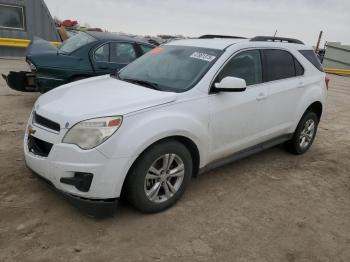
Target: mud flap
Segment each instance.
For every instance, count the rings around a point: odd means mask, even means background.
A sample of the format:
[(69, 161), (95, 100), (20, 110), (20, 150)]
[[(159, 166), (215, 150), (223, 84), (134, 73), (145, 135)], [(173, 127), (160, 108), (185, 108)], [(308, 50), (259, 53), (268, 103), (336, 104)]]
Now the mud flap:
[(3, 74), (2, 75), (6, 82), (9, 87), (17, 91), (26, 92), (35, 92), (39, 91), (36, 82), (35, 74), (34, 74), (30, 72), (23, 71), (17, 72), (11, 71), (7, 76)]

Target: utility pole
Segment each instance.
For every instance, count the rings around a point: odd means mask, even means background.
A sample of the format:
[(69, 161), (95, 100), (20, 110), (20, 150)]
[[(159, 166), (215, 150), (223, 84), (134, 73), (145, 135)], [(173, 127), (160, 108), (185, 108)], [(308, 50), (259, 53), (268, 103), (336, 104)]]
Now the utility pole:
[(321, 30), (319, 34), (318, 40), (316, 45), (315, 52), (318, 53), (319, 52), (319, 48), (322, 36), (323, 35), (323, 31)]

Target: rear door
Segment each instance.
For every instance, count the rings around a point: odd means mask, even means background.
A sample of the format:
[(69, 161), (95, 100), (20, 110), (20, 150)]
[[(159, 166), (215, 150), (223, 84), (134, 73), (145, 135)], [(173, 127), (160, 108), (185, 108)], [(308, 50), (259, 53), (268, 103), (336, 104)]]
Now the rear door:
[(110, 44), (108, 43), (104, 43), (96, 48), (92, 53), (92, 61), (94, 68), (94, 70), (97, 75), (101, 75), (110, 73), (114, 68), (112, 64), (110, 62)]
[(138, 57), (135, 43), (125, 42), (114, 42), (110, 43), (110, 60), (111, 64), (113, 64), (118, 71), (133, 61)]
[(263, 108), (265, 119), (262, 123), (264, 141), (287, 133), (289, 132), (293, 124), (297, 102), (298, 102), (302, 95), (304, 85), (304, 70), (302, 66), (294, 56), (289, 51), (278, 49), (263, 49), (262, 52), (264, 83), (269, 95)]
[(92, 60), (95, 72), (99, 75), (108, 74), (113, 72), (118, 71), (137, 58), (137, 53), (135, 48), (135, 44), (130, 42), (109, 42), (101, 45), (96, 48), (92, 53)]

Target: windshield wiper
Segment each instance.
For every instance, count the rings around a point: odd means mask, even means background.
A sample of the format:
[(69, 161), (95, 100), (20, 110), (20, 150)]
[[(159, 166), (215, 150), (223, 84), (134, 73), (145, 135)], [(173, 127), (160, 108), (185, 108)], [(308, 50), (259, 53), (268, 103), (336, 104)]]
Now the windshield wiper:
[(159, 87), (160, 86), (156, 83), (151, 82), (143, 80), (135, 79), (130, 79), (126, 78), (124, 79), (120, 78), (120, 80), (121, 80), (137, 84), (147, 87), (151, 88), (155, 90), (160, 90)]

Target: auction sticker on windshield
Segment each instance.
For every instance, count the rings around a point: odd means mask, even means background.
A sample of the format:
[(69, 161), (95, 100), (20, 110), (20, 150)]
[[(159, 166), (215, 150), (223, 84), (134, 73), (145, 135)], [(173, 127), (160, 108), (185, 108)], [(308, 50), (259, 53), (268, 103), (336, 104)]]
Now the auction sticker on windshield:
[(202, 60), (209, 62), (213, 61), (216, 57), (217, 56), (213, 56), (205, 53), (195, 52), (189, 57)]

